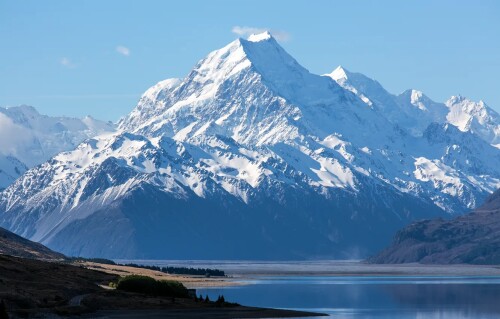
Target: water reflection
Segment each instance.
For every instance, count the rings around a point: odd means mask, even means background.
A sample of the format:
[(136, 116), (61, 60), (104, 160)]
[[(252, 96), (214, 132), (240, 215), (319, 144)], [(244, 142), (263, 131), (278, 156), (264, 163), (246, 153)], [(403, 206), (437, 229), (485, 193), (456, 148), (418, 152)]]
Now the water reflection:
[(336, 318), (362, 319), (385, 318), (420, 318), (459, 319), (464, 318), (485, 319), (500, 318), (500, 277), (472, 278), (460, 277), (275, 277), (257, 278), (253, 284), (241, 287), (199, 290), (203, 293), (215, 298), (220, 294), (224, 294), (227, 300), (235, 301), (246, 305), (267, 307), (299, 309), (327, 313)]
[(383, 286), (384, 290), (393, 297), (396, 303), (411, 306), (418, 306), (419, 309), (433, 309), (438, 308), (455, 309), (459, 309), (465, 313), (472, 312), (490, 312), (500, 314), (500, 285), (496, 284), (449, 284), (439, 285), (415, 284), (413, 285), (389, 285)]

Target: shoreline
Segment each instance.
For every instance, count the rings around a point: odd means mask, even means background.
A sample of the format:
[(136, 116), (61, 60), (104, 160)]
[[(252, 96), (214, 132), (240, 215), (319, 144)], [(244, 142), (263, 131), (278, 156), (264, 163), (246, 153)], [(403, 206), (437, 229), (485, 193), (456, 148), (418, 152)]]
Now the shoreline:
[(92, 262), (79, 262), (75, 265), (80, 265), (88, 269), (105, 272), (111, 274), (122, 276), (133, 275), (142, 275), (151, 277), (157, 280), (173, 280), (181, 282), (185, 286), (190, 289), (203, 288), (217, 287), (238, 286), (244, 284), (233, 280), (235, 278), (221, 277), (212, 277), (208, 278), (203, 276), (187, 275), (167, 274), (159, 271), (129, 266), (103, 264)]
[[(356, 262), (334, 262), (328, 261), (301, 263), (295, 262), (290, 264), (266, 262), (232, 262), (233, 267), (230, 271), (223, 269), (231, 277), (207, 278), (200, 276), (172, 275), (153, 270), (126, 266), (103, 264), (92, 262), (76, 262), (71, 264), (52, 261), (36, 260), (0, 255), (0, 283), (0, 298), (6, 301), (8, 312), (14, 316), (21, 315), (29, 316), (44, 315), (59, 318), (67, 316), (80, 316), (80, 318), (136, 318), (140, 317), (157, 318), (220, 318), (274, 318), (297, 317), (322, 317), (321, 309), (317, 312), (300, 311), (281, 309), (248, 307), (232, 304), (230, 299), (227, 303), (202, 301), (192, 298), (169, 298), (153, 296), (113, 289), (109, 289), (109, 283), (117, 281), (119, 277), (134, 274), (150, 276), (158, 280), (177, 280), (192, 289), (224, 288), (256, 284), (266, 276), (329, 276), (339, 278), (353, 276), (390, 276), (419, 277), (423, 276), (450, 277), (456, 276), (473, 277), (500, 277), (500, 266), (450, 265), (375, 265)], [(197, 262), (185, 262), (195, 266)], [(212, 263), (212, 269), (217, 267)]]
[(79, 318), (106, 319), (125, 319), (140, 318), (159, 319), (163, 318), (182, 319), (196, 319), (200, 318), (207, 319), (228, 319), (241, 318), (249, 319), (272, 318), (326, 317), (330, 316), (322, 313), (281, 309), (239, 306), (234, 308), (206, 309), (173, 309), (163, 310), (159, 309), (145, 310), (141, 309), (119, 310), (112, 310), (100, 311), (93, 313), (88, 316), (83, 315)]
[[(172, 261), (173, 265), (223, 269), (227, 273), (227, 277), (213, 277), (209, 278), (191, 275), (173, 275), (153, 270), (128, 266), (112, 265), (93, 263), (89, 262), (81, 263), (85, 268), (106, 272), (111, 274), (124, 276), (134, 274), (150, 276), (158, 280), (176, 280), (184, 284), (187, 288), (198, 289), (232, 287), (246, 285), (251, 285), (253, 280), (257, 280), (261, 277), (280, 276), (320, 276), (343, 277), (450, 277), (458, 276), (463, 277), (495, 277), (500, 276), (500, 265), (470, 265), (464, 264), (446, 265), (424, 264), (369, 264), (357, 261), (318, 261), (296, 262), (232, 261), (223, 261), (219, 263), (215, 261)], [(164, 264), (170, 261), (153, 261), (141, 261), (147, 264)]]
[[(118, 281), (119, 277), (115, 272), (123, 272), (123, 269), (105, 269), (103, 265), (95, 263), (86, 267), (81, 263), (70, 264), (59, 261), (48, 261), (16, 257), (0, 254), (0, 301), (4, 312), (2, 317), (21, 318), (123, 318), (202, 318), (206, 319), (255, 318), (316, 317), (324, 314), (313, 312), (251, 307), (223, 301), (203, 301), (183, 295), (164, 296), (123, 290), (111, 289), (109, 283)], [(205, 284), (222, 286), (219, 279), (203, 278), (182, 278), (195, 285)], [(169, 276), (162, 273), (161, 279), (178, 279), (179, 276)]]

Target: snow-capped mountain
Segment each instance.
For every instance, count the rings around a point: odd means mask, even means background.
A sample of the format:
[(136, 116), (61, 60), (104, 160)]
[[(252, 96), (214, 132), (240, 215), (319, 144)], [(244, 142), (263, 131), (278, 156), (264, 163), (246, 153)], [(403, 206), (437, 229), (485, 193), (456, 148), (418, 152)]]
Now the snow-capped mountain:
[(446, 102), (446, 106), (449, 108), (449, 112), (446, 117), (447, 121), (457, 127), (462, 131), (467, 132), (472, 132), (476, 134), (486, 141), (496, 146), (500, 145), (500, 115), (487, 106), (483, 101), (475, 102), (461, 96), (453, 96)]
[(60, 152), (73, 149), (80, 143), (86, 139), (105, 132), (111, 132), (115, 130), (114, 124), (93, 119), (90, 115), (82, 119), (63, 117), (51, 117), (39, 114), (36, 109), (30, 106), (23, 105), (15, 107), (4, 108), (0, 107), (0, 134), (2, 138), (0, 145), (0, 189), (5, 188), (29, 168), (33, 167), (46, 161)]
[(344, 88), (354, 93), (368, 105), (379, 109), (394, 124), (404, 127), (413, 135), (421, 136), (430, 123), (448, 123), (453, 125), (463, 132), (469, 132), (478, 136), (487, 142), (497, 147), (500, 143), (500, 115), (482, 101), (475, 102), (461, 96), (453, 96), (444, 103), (434, 102), (418, 90), (408, 90), (396, 96), (388, 92), (376, 81), (362, 74), (351, 72), (340, 66), (331, 73), (325, 75), (333, 79)]
[[(409, 106), (386, 91), (375, 80), (360, 86), (358, 81), (343, 82), (337, 77), (311, 74), (283, 49), (268, 32), (235, 41), (203, 58), (184, 79), (163, 80), (144, 93), (135, 109), (120, 122), (118, 132), (97, 136), (27, 172), (0, 195), (0, 225), (66, 254), (123, 258), (266, 258), (363, 257), (387, 244), (396, 230), (416, 219), (460, 213), (474, 207), (500, 185), (500, 150), (470, 131), (464, 131), (446, 121), (437, 122), (411, 117), (433, 108), (421, 94), (410, 94)], [(409, 108), (408, 113), (398, 116), (402, 107)]]

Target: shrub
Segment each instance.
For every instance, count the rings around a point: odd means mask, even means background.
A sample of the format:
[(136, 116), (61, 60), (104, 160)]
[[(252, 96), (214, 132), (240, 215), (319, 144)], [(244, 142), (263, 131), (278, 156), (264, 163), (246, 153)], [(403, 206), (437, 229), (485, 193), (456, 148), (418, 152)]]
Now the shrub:
[(147, 295), (164, 296), (173, 297), (188, 298), (188, 291), (186, 287), (181, 283), (176, 281), (165, 281), (167, 280), (158, 281), (150, 277), (137, 275), (131, 275), (122, 278), (117, 282), (116, 289), (119, 290), (147, 294)]
[(221, 295), (220, 297), (219, 295), (218, 301), (221, 303), (225, 303), (225, 299), (223, 295)]
[(70, 262), (90, 262), (102, 264), (112, 265), (116, 265), (117, 264), (113, 261), (109, 259), (101, 258), (94, 258), (76, 257), (69, 257), (66, 259)]

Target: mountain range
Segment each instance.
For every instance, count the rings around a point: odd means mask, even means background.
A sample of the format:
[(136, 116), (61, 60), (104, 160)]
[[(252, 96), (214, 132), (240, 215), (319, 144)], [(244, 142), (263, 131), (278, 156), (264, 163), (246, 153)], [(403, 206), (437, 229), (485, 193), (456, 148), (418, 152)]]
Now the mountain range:
[(40, 114), (31, 106), (23, 105), (14, 107), (4, 108), (0, 107), (0, 134), (4, 137), (0, 143), (0, 190), (5, 188), (11, 184), (28, 169), (44, 162), (60, 152), (71, 150), (86, 139), (107, 132), (112, 132), (116, 129), (113, 123), (99, 121), (89, 116), (82, 119), (63, 117), (52, 117)]
[(131, 113), (119, 122), (117, 131), (95, 136), (27, 171), (0, 194), (0, 226), (70, 256), (95, 256), (112, 258), (227, 259), (363, 258), (384, 247), (397, 230), (415, 220), (433, 217), (450, 217), (473, 209), (500, 186), (500, 116), (483, 102), (474, 102), (458, 95), (443, 103), (434, 102), (420, 91), (408, 90), (399, 95), (389, 94), (378, 82), (358, 73), (352, 73), (341, 67), (326, 75), (312, 74), (287, 53), (268, 32), (236, 40), (200, 60), (184, 79), (165, 79), (147, 90)]

